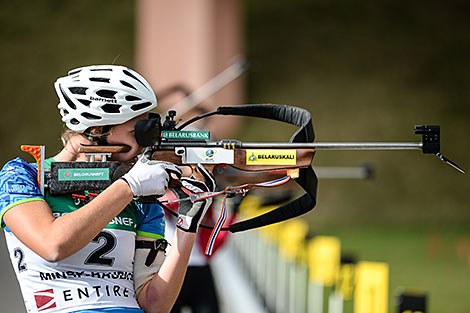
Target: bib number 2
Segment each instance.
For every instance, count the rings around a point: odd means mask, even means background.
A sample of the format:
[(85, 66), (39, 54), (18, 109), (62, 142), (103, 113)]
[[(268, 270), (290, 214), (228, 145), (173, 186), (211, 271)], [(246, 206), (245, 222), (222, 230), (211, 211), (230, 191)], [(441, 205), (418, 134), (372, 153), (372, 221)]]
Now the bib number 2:
[(106, 255), (112, 251), (116, 247), (117, 239), (112, 233), (102, 231), (91, 241), (100, 244), (98, 248), (93, 251), (86, 259), (84, 263), (90, 265), (94, 265), (111, 266), (114, 264), (115, 258), (113, 257), (106, 257)]
[(18, 259), (17, 268), (18, 266), (18, 272), (22, 272), (26, 270), (27, 269), (26, 264), (25, 262), (24, 264), (24, 253), (22, 249), (17, 247), (17, 248), (14, 249), (14, 257)]

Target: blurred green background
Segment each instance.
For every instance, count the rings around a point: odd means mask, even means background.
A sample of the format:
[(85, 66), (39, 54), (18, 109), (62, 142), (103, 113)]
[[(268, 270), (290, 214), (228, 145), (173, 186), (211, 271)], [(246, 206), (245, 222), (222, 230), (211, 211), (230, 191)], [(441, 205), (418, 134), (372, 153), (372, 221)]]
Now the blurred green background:
[[(279, 103), (303, 107), (311, 111), (316, 133), (316, 141), (421, 141), (413, 132), (413, 124), (441, 124), (441, 152), (465, 169), (470, 169), (470, 87), (470, 3), (466, 1), (389, 1), (257, 0), (243, 2), (246, 56), (252, 67), (246, 77), (246, 103)], [(424, 156), (418, 151), (369, 152), (349, 151), (317, 151), (315, 166), (357, 166), (367, 163), (374, 167), (375, 174), (372, 180), (320, 180), (317, 209), (304, 217), (311, 223), (312, 232), (340, 236), (345, 250), (353, 252), (359, 259), (389, 262), (391, 269), (391, 296), (400, 285), (429, 291), (430, 312), (467, 312), (470, 286), (470, 223), (469, 178), (429, 155)], [(134, 45), (134, 1), (90, 1), (10, 1), (0, 0), (0, 58), (1, 62), (0, 93), (3, 101), (0, 128), (0, 161), (4, 163), (19, 155), (28, 158), (18, 147), (22, 144), (45, 144), (49, 156), (61, 149), (59, 135), (63, 128), (57, 108), (53, 82), (72, 68), (84, 65), (114, 63), (133, 67)], [(237, 140), (268, 141), (288, 140), (292, 128), (248, 119), (239, 132)]]

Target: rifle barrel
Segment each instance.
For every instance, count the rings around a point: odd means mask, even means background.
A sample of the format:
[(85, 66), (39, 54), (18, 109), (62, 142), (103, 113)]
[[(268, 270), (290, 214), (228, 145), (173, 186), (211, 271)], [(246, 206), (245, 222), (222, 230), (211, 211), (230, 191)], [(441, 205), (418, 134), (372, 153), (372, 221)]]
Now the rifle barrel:
[(307, 148), (336, 150), (420, 150), (422, 147), (422, 143), (399, 143), (371, 142), (315, 142), (313, 143), (243, 143), (241, 147), (246, 148)]
[(294, 149), (307, 148), (333, 150), (422, 150), (423, 144), (419, 142), (322, 142), (300, 143), (272, 142), (242, 142), (233, 140), (224, 140), (220, 141), (194, 142), (181, 142), (174, 141), (168, 142), (161, 142), (159, 147), (165, 147), (169, 148), (176, 147), (222, 147), (229, 146), (233, 143), (235, 148), (254, 149)]

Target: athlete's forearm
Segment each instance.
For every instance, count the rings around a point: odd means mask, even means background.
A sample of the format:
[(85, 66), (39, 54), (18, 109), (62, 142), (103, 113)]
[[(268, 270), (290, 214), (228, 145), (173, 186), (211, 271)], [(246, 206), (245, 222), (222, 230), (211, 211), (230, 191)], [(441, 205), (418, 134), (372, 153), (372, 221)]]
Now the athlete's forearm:
[(22, 204), (12, 209), (4, 215), (4, 221), (13, 233), (32, 250), (48, 261), (57, 262), (71, 255), (81, 249), (93, 239), (115, 216), (119, 214), (132, 199), (133, 195), (128, 185), (124, 181), (120, 180), (114, 183), (92, 201), (79, 209), (55, 219), (50, 212), (50, 208), (44, 203), (39, 201)]
[(87, 244), (116, 216), (129, 204), (133, 197), (129, 187), (124, 181), (119, 180), (105, 190), (98, 196), (80, 209), (56, 219), (53, 226), (57, 228), (57, 233), (62, 234), (62, 238), (61, 242), (64, 246), (60, 249), (63, 257), (66, 257), (76, 252)]
[(171, 309), (180, 291), (185, 276), (188, 263), (192, 248), (196, 239), (196, 234), (187, 232), (177, 229), (174, 239), (167, 257), (159, 271), (147, 285), (142, 290), (138, 299), (140, 305), (146, 313), (169, 312)]

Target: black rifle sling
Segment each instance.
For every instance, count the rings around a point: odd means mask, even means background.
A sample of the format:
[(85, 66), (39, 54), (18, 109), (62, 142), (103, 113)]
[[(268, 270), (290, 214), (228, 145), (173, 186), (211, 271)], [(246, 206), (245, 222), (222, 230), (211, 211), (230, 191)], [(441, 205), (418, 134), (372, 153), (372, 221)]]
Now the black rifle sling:
[[(223, 230), (228, 230), (233, 233), (261, 227), (293, 218), (308, 212), (314, 208), (316, 204), (317, 185), (318, 180), (313, 168), (310, 166), (299, 170), (299, 177), (295, 179), (298, 185), (302, 187), (306, 193), (302, 196), (290, 202), (259, 216), (232, 224), (227, 228), (223, 228)], [(244, 105), (229, 107), (220, 107), (211, 115), (234, 115), (264, 118), (288, 123), (300, 127), (296, 131), (288, 142), (314, 142), (315, 136), (310, 113), (306, 110), (301, 108), (286, 105), (266, 104), (254, 104), (252, 105)]]

